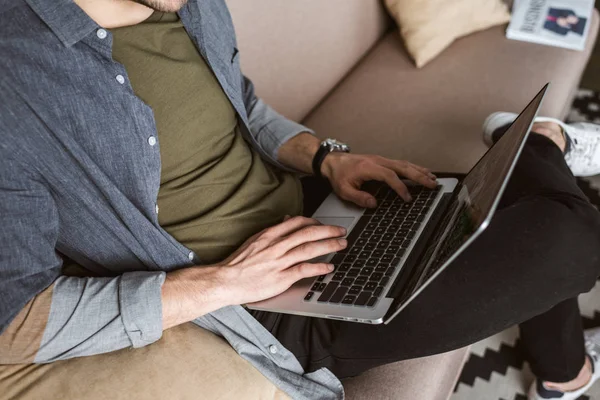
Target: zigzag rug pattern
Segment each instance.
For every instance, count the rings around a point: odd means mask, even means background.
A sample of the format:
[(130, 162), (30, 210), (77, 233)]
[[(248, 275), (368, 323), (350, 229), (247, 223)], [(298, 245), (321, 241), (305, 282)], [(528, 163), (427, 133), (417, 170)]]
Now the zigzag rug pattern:
[[(526, 392), (534, 378), (519, 346), (518, 329), (514, 327), (475, 344), (471, 348), (471, 353), (464, 367), (451, 400), (527, 400)], [(600, 125), (600, 92), (581, 89), (578, 92), (568, 119), (571, 122), (592, 122)], [(593, 290), (579, 298), (583, 324), (586, 329), (600, 326), (600, 280)], [(578, 184), (593, 204), (600, 208), (600, 176), (590, 178), (578, 179)], [(596, 383), (586, 395), (582, 396), (577, 400), (600, 400), (600, 383)]]

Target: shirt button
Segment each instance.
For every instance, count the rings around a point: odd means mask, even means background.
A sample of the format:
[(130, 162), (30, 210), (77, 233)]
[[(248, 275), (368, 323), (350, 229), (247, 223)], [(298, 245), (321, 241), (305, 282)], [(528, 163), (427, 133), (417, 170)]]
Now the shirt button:
[(98, 29), (96, 33), (98, 38), (101, 39), (105, 39), (107, 36), (107, 31), (104, 29)]
[(270, 345), (269, 348), (270, 353), (275, 354), (276, 354), (278, 350), (276, 346), (274, 345)]
[(159, 208), (158, 204), (155, 204), (155, 213), (158, 214), (159, 212)]
[(124, 84), (125, 80), (125, 78), (121, 75), (120, 74), (116, 76), (117, 83), (118, 81), (120, 84)]
[(188, 255), (188, 259), (191, 261), (193, 261), (195, 255), (193, 251), (190, 251)]
[(148, 142), (150, 146), (154, 146), (155, 145), (157, 141), (155, 137), (156, 136), (151, 136), (148, 138)]

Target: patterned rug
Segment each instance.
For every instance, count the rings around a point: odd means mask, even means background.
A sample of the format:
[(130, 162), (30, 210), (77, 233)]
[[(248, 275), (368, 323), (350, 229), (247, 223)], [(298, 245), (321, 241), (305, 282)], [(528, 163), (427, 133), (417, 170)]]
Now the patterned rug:
[[(514, 327), (475, 344), (471, 348), (471, 353), (465, 365), (451, 400), (527, 400), (526, 394), (533, 377), (519, 347), (518, 329)], [(583, 89), (579, 90), (568, 118), (568, 122), (591, 122), (600, 124), (600, 93)], [(596, 287), (587, 294), (582, 295), (579, 299), (584, 327), (588, 328), (600, 326), (600, 280)], [(579, 180), (579, 185), (588, 196), (593, 203), (600, 207), (600, 175), (593, 177)], [(597, 382), (586, 395), (580, 397), (579, 400), (600, 400), (600, 382)]]

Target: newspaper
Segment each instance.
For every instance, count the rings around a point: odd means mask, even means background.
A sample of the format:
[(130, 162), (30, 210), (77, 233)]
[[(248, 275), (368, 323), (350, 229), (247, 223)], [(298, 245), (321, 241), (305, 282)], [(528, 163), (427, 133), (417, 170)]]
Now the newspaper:
[(514, 0), (511, 20), (506, 32), (507, 38), (582, 51), (584, 49), (589, 28), (592, 12), (594, 5), (594, 0)]

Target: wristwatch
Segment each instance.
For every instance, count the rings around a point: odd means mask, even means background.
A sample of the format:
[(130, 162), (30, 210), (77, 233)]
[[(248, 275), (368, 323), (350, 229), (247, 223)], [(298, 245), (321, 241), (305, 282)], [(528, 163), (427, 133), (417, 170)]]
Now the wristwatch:
[(331, 152), (350, 152), (350, 147), (347, 145), (334, 139), (326, 138), (321, 144), (313, 159), (312, 166), (314, 175), (318, 178), (322, 178), (321, 169), (322, 164), (326, 156)]

